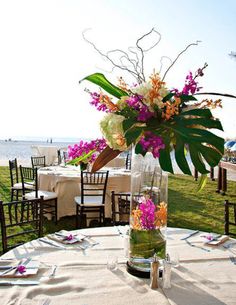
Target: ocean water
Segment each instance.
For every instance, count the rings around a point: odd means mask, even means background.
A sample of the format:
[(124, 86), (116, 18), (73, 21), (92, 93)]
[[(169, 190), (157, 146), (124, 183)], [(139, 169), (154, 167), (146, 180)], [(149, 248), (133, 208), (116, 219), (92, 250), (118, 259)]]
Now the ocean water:
[(31, 163), (30, 159), (33, 154), (32, 146), (55, 146), (59, 149), (65, 149), (69, 146), (67, 145), (72, 145), (76, 143), (78, 143), (78, 141), (65, 142), (52, 142), (52, 143), (45, 141), (35, 141), (13, 140), (9, 141), (1, 140), (0, 141), (0, 165), (8, 165), (8, 161), (11, 159), (17, 158), (19, 164), (25, 165), (29, 165)]

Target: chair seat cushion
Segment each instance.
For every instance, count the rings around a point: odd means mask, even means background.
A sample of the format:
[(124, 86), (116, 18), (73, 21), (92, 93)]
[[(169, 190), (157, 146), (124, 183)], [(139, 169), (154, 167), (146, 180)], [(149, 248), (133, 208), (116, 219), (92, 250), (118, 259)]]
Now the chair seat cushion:
[(21, 190), (22, 188), (22, 183), (15, 183), (13, 187), (10, 188), (12, 189), (16, 189)]
[(84, 207), (89, 207), (104, 206), (104, 204), (102, 202), (102, 196), (84, 196), (84, 202), (82, 205), (81, 200), (81, 196), (76, 196), (74, 199), (76, 203), (76, 204), (86, 206)]
[(25, 184), (25, 189), (30, 190), (34, 190), (35, 188), (35, 183), (33, 182), (27, 182), (29, 183)]
[[(39, 190), (38, 193), (38, 197), (39, 199), (42, 195), (43, 196), (45, 201), (48, 200), (55, 199), (57, 198), (57, 194), (54, 192), (45, 191)], [(36, 198), (36, 192), (29, 192), (31, 193), (26, 193), (25, 196), (26, 199), (32, 199)]]

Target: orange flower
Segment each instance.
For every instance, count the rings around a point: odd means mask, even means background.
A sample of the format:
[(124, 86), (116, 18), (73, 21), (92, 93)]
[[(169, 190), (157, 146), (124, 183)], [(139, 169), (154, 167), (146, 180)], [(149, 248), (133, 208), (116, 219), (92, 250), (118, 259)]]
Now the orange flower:
[(131, 91), (130, 90), (129, 86), (127, 84), (123, 79), (122, 77), (119, 77), (118, 82), (119, 82), (118, 87), (127, 92)]
[(133, 218), (132, 225), (133, 229), (139, 230), (141, 229), (140, 218), (142, 214), (142, 211), (140, 209), (136, 208), (137, 209), (133, 209), (132, 212), (132, 220)]
[(159, 206), (157, 206), (157, 211), (155, 213), (155, 226), (160, 227), (165, 226), (167, 223), (167, 204), (165, 202), (161, 202)]
[(152, 86), (152, 88), (149, 92), (149, 98), (152, 104), (154, 103), (154, 99), (159, 98), (161, 97), (160, 93), (160, 89), (165, 85), (165, 82), (162, 82), (160, 78), (159, 74), (154, 72), (150, 77), (151, 82)]
[(162, 112), (162, 118), (166, 120), (169, 120), (172, 116), (180, 114), (179, 113), (179, 105), (181, 102), (180, 98), (179, 98), (175, 96), (175, 100), (174, 102), (168, 101), (165, 103), (164, 102), (165, 107), (165, 111)]
[(194, 104), (196, 108), (197, 107), (204, 109), (206, 108), (213, 109), (214, 109), (218, 107), (222, 108), (222, 100), (220, 99), (213, 101), (212, 99), (208, 100), (210, 99), (205, 99), (203, 100), (199, 103)]
[(110, 97), (106, 95), (102, 92), (100, 92), (100, 95), (99, 100), (101, 104), (105, 104), (107, 107), (107, 108), (113, 112), (117, 111), (118, 109), (118, 107), (112, 102)]

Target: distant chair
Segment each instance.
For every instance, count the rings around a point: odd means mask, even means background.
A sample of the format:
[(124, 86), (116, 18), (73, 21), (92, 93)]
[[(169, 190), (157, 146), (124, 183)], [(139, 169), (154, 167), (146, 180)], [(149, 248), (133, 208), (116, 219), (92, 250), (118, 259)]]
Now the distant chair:
[[(236, 236), (236, 233), (235, 233), (230, 230), (231, 226), (236, 226), (236, 203), (229, 202), (228, 200), (225, 200), (224, 204), (225, 210), (225, 217), (224, 230), (224, 234), (229, 235), (231, 235)], [(234, 231), (236, 232), (236, 230)]]
[[(40, 199), (17, 201), (6, 203), (0, 202), (0, 217), (1, 229), (2, 241), (3, 253), (25, 242), (25, 240), (20, 238), (26, 235), (31, 237), (31, 239), (35, 239), (35, 234), (37, 238), (43, 235), (42, 217), (42, 205), (43, 201), (41, 197)], [(17, 233), (13, 233), (13, 227), (15, 232), (17, 227)]]
[(63, 151), (63, 162), (66, 162), (68, 158), (68, 154), (67, 151)]
[(68, 154), (67, 151), (66, 151), (59, 149), (57, 150), (58, 164), (59, 166), (63, 161), (65, 164), (68, 158)]
[[(20, 170), (22, 183), (23, 187), (23, 195), (24, 199), (26, 199), (31, 200), (36, 198), (43, 197), (43, 215), (48, 214), (52, 215), (52, 217), (55, 217), (55, 222), (57, 225), (57, 195), (56, 193), (38, 189), (38, 176), (37, 172), (38, 170), (36, 166), (36, 168), (24, 167), (20, 166)], [(27, 186), (33, 183), (34, 185), (34, 191), (28, 192)]]
[(115, 193), (113, 190), (111, 193), (112, 214), (112, 224), (115, 225), (124, 225), (129, 224), (130, 210), (130, 206), (131, 194), (129, 193)]
[(16, 158), (12, 160), (9, 160), (9, 169), (10, 173), (11, 189), (11, 201), (18, 200), (19, 198), (19, 194), (22, 194), (22, 184), (19, 180), (18, 171), (17, 160)]
[(31, 161), (33, 169), (34, 168), (46, 167), (46, 157), (44, 156), (31, 156)]
[(128, 153), (126, 157), (126, 163), (125, 161), (126, 168), (127, 170), (131, 170), (131, 153)]
[(62, 158), (60, 150), (61, 149), (57, 150), (58, 166), (59, 165), (62, 163)]
[[(93, 173), (85, 171), (81, 171), (81, 195), (75, 197), (76, 209), (76, 228), (82, 228), (82, 221), (84, 218), (89, 219), (99, 219), (99, 223), (100, 225), (105, 222), (105, 200), (107, 184), (108, 179), (109, 171), (100, 171)], [(98, 213), (98, 216), (92, 216), (90, 217), (86, 215), (90, 213)]]

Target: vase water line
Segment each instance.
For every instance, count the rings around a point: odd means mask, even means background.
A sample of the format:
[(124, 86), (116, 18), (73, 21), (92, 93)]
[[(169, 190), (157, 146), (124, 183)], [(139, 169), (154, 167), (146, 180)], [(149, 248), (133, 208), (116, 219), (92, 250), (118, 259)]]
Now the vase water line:
[(131, 197), (130, 220), (130, 239), (129, 258), (127, 264), (127, 270), (132, 274), (143, 277), (150, 277), (150, 264), (154, 255), (158, 257), (158, 259), (164, 259), (166, 254), (166, 240), (165, 235), (167, 220), (167, 197), (168, 177), (167, 173), (163, 173), (160, 168), (157, 159), (153, 158), (152, 154), (148, 153), (144, 156), (133, 153), (132, 156), (131, 179)]

